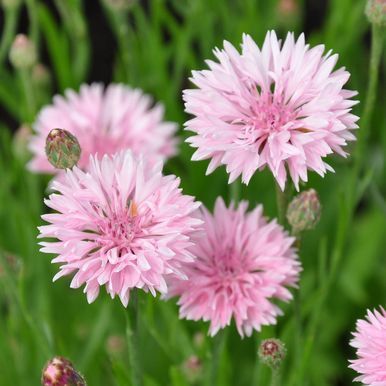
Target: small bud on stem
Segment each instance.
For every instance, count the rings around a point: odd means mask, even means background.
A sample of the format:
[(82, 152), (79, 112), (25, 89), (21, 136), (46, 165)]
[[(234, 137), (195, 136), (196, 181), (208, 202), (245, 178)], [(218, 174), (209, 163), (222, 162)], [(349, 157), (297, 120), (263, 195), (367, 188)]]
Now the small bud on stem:
[(366, 15), (371, 23), (382, 27), (386, 27), (386, 0), (368, 0), (367, 3), (365, 10)]
[(104, 1), (108, 7), (115, 11), (120, 12), (128, 10), (135, 0), (104, 0)]
[(1, 0), (1, 4), (4, 9), (15, 9), (20, 6), (21, 2), (21, 0)]
[(86, 386), (86, 382), (82, 376), (82, 375), (77, 372), (70, 361), (63, 357), (55, 357), (47, 363), (43, 370), (41, 382), (43, 386)]
[(76, 137), (69, 132), (62, 129), (56, 128), (51, 130), (46, 139), (46, 145), (45, 149), (47, 157), (49, 161), (54, 167), (58, 169), (62, 169), (71, 168), (76, 165), (80, 158), (81, 153), (81, 149), (78, 141)]
[(51, 82), (51, 75), (47, 67), (40, 63), (36, 63), (38, 64), (35, 64), (32, 70), (32, 80), (36, 86), (44, 88), (49, 86)]
[(26, 35), (22, 34), (18, 34), (15, 38), (13, 42), (10, 50), (9, 57), (11, 64), (17, 69), (27, 69), (32, 67), (36, 63), (37, 59), (37, 55), (36, 48), (34, 44)]
[(321, 207), (317, 193), (314, 189), (310, 189), (310, 190), (302, 192), (295, 197), (290, 203), (287, 209), (287, 219), (292, 228), (293, 233), (296, 235), (305, 230), (309, 230), (314, 228), (319, 221), (321, 212)]
[(268, 366), (272, 369), (278, 369), (280, 366), (286, 355), (286, 349), (284, 344), (281, 340), (273, 338), (268, 338), (270, 339), (263, 340), (260, 345), (258, 353), (260, 359), (264, 364)]
[(201, 360), (196, 356), (192, 354), (183, 364), (182, 369), (184, 374), (186, 378), (190, 383), (194, 383), (198, 381), (201, 377), (202, 376), (203, 368)]

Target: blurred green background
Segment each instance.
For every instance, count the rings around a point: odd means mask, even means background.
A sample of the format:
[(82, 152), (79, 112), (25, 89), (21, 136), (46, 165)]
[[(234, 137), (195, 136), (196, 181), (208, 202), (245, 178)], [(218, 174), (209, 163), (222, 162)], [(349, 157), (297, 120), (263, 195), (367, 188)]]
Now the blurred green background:
[[(275, 29), (282, 38), (287, 31), (306, 32), (306, 38), (311, 45), (322, 43), (340, 55), (338, 66), (345, 66), (352, 75), (348, 87), (359, 91), (360, 104), (354, 108), (354, 114), (361, 115), (367, 86), (370, 43), (370, 26), (364, 14), (365, 0), (296, 1), (236, 0), (165, 0), (131, 1), (61, 0), (51, 1), (37, 0), (13, 1), (20, 4), (12, 7), (12, 0), (4, 0), (0, 21), (0, 354), (0, 385), (38, 385), (42, 366), (51, 356), (59, 354), (70, 358), (92, 386), (103, 385), (131, 385), (125, 336), (125, 310), (118, 300), (110, 300), (103, 291), (95, 303), (88, 305), (82, 291), (69, 289), (69, 278), (51, 283), (57, 268), (51, 265), (49, 256), (39, 253), (36, 238), (41, 214), (47, 210), (43, 203), (48, 177), (31, 174), (24, 168), (28, 157), (25, 147), (25, 131), (17, 128), (31, 126), (39, 109), (50, 101), (53, 95), (91, 81), (122, 82), (144, 89), (166, 105), (166, 119), (176, 121), (182, 126), (186, 119), (181, 98), (181, 90), (190, 86), (188, 78), (191, 70), (205, 67), (204, 59), (213, 58), (212, 49), (226, 39), (238, 46), (243, 32), (250, 33), (260, 45), (268, 29)], [(286, 316), (279, 318), (277, 327), (264, 328), (260, 334), (241, 340), (233, 326), (229, 328), (225, 349), (220, 362), (220, 386), (269, 385), (269, 371), (258, 363), (256, 351), (261, 338), (278, 336), (286, 343), (288, 351), (282, 377), (282, 385), (349, 385), (355, 375), (347, 366), (354, 353), (348, 344), (356, 319), (364, 316), (366, 309), (386, 303), (386, 239), (385, 168), (386, 138), (385, 89), (386, 60), (382, 61), (374, 116), (371, 121), (362, 171), (354, 192), (355, 210), (353, 214), (347, 204), (347, 194), (354, 158), (330, 157), (329, 161), (336, 171), (322, 179), (312, 173), (305, 188), (314, 187), (319, 193), (323, 209), (321, 221), (316, 229), (305, 234), (300, 251), (303, 269), (297, 304), (301, 304), (301, 318), (296, 323), (294, 302), (283, 306)], [(145, 386), (203, 384), (210, 385), (209, 368), (213, 339), (205, 338), (208, 326), (204, 323), (180, 321), (174, 301), (165, 302), (140, 293), (141, 361), (146, 372)], [(189, 162), (193, 150), (182, 143), (179, 156), (168, 162), (165, 172), (180, 175), (185, 192), (194, 195), (211, 208), (217, 195), (229, 198), (227, 179), (223, 168), (205, 178), (206, 162)], [(26, 33), (38, 46), (39, 60), (45, 67), (24, 74), (14, 70), (8, 61), (9, 48), (17, 32)], [(255, 175), (248, 187), (242, 186), (242, 197), (249, 200), (251, 207), (263, 202), (267, 216), (276, 216), (274, 184), (270, 173), (265, 171)], [(202, 361), (194, 375), (187, 373), (184, 363), (193, 354)], [(26, 98), (26, 83), (33, 91), (33, 100)], [(181, 139), (189, 136), (180, 130)], [(355, 142), (349, 151), (355, 151)]]

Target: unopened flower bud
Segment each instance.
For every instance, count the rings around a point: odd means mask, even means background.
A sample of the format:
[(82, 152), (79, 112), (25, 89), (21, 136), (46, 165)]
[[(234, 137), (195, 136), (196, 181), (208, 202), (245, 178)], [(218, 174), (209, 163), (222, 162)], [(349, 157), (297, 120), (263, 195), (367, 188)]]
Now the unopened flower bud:
[(34, 44), (26, 35), (22, 34), (18, 34), (15, 38), (13, 42), (10, 50), (9, 57), (11, 63), (15, 68), (20, 69), (27, 69), (32, 67), (35, 63), (37, 59), (37, 55), (36, 48)]
[(280, 0), (277, 4), (276, 12), (279, 24), (283, 26), (284, 28), (289, 29), (293, 29), (300, 17), (300, 12), (298, 0)]
[(108, 6), (112, 9), (119, 12), (119, 11), (123, 11), (128, 10), (135, 0), (104, 0), (107, 6)]
[(279, 368), (281, 363), (284, 359), (286, 355), (286, 349), (284, 344), (280, 339), (271, 338), (262, 341), (259, 348), (258, 354), (261, 361), (266, 365), (274, 369)]
[(45, 149), (47, 157), (49, 161), (54, 167), (58, 169), (62, 169), (71, 168), (76, 165), (80, 158), (81, 150), (79, 143), (76, 137), (66, 130), (56, 128), (51, 130), (46, 139), (46, 145)]
[(310, 189), (310, 190), (302, 192), (295, 197), (290, 203), (287, 209), (287, 219), (292, 228), (294, 234), (297, 234), (302, 231), (312, 229), (316, 226), (319, 221), (321, 212), (321, 207), (317, 193), (314, 189)]
[(278, 10), (281, 15), (285, 16), (289, 16), (297, 12), (298, 10), (298, 4), (296, 0), (280, 0), (278, 4)]
[(386, 27), (386, 0), (368, 0), (367, 3), (365, 10), (366, 15), (371, 23), (381, 26)]
[(38, 63), (33, 67), (32, 74), (32, 80), (36, 85), (36, 86), (44, 88), (50, 85), (51, 81), (51, 75), (47, 67), (40, 63)]
[(201, 378), (203, 369), (202, 363), (200, 359), (196, 356), (192, 355), (184, 362), (182, 366), (182, 370), (186, 378), (190, 383), (194, 383), (198, 381)]
[(18, 7), (21, 3), (21, 0), (1, 0), (1, 4), (4, 9), (14, 9)]
[(20, 271), (22, 267), (21, 260), (20, 258), (15, 255), (8, 252), (2, 252), (3, 256), (0, 256), (0, 279), (4, 276), (6, 272), (7, 272), (12, 275), (17, 275)]
[(117, 335), (112, 335), (107, 338), (106, 345), (107, 352), (111, 355), (121, 355), (125, 350), (125, 340), (123, 336)]
[(28, 145), (32, 132), (32, 130), (30, 126), (24, 124), (20, 127), (19, 127), (14, 135), (13, 140), (13, 148), (15, 155), (21, 159), (25, 159), (28, 155), (29, 154), (28, 149)]
[(43, 386), (86, 386), (86, 382), (80, 373), (77, 372), (70, 361), (63, 357), (55, 357), (48, 362), (43, 370), (41, 382)]
[(201, 332), (196, 332), (193, 337), (193, 342), (196, 349), (202, 349), (205, 343), (205, 334), (204, 334)]

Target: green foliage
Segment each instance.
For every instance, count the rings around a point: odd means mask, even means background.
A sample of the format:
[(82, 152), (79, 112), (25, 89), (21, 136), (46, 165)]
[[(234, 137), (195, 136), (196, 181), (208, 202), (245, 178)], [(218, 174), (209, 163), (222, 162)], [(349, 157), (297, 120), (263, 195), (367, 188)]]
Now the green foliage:
[[(268, 385), (270, 372), (258, 362), (257, 348), (261, 339), (276, 336), (286, 343), (287, 357), (283, 364), (282, 384), (290, 386), (350, 384), (354, 375), (347, 367), (347, 362), (354, 354), (347, 344), (356, 319), (364, 315), (366, 308), (385, 304), (386, 280), (385, 231), (386, 227), (385, 180), (386, 126), (384, 84), (379, 87), (372, 123), (367, 126), (369, 133), (359, 180), (351, 193), (358, 204), (354, 214), (347, 203), (347, 191), (352, 173), (353, 159), (330, 159), (336, 174), (329, 173), (324, 179), (312, 174), (306, 187), (318, 191), (323, 210), (321, 220), (316, 229), (304, 234), (300, 251), (304, 269), (295, 302), (283, 305), (284, 315), (275, 327), (267, 327), (251, 338), (241, 340), (233, 327), (229, 328), (219, 366), (219, 385)], [(38, 385), (42, 366), (52, 355), (66, 355), (85, 376), (89, 385), (131, 385), (128, 352), (125, 341), (120, 349), (109, 350), (109, 337), (125, 337), (125, 310), (117, 300), (112, 301), (104, 294), (89, 306), (82, 291), (69, 289), (69, 278), (52, 284), (54, 270), (47, 255), (39, 253), (36, 236), (41, 214), (45, 211), (43, 198), (46, 194), (47, 178), (28, 172), (25, 159), (16, 152), (10, 128), (0, 121), (0, 343), (0, 385)], [(190, 70), (205, 67), (204, 59), (213, 57), (211, 50), (225, 39), (239, 45), (242, 32), (250, 33), (260, 44), (267, 29), (276, 29), (282, 37), (289, 27), (299, 34), (304, 21), (301, 14), (291, 22), (279, 17), (276, 1), (238, 0), (164, 0), (134, 1), (127, 11), (116, 13), (101, 0), (101, 7), (118, 45), (111, 69), (112, 79), (139, 87), (166, 104), (166, 118), (182, 124), (187, 118), (183, 111), (181, 90), (187, 87)], [(90, 80), (91, 56), (90, 27), (84, 11), (86, 0), (54, 1), (58, 11), (53, 13), (44, 0), (28, 0), (20, 7), (5, 11), (0, 46), (0, 106), (16, 122), (31, 124), (36, 113), (53, 94)], [(210, 385), (213, 338), (208, 338), (199, 346), (194, 338), (199, 333), (207, 333), (206, 323), (180, 322), (174, 301), (164, 302), (140, 293), (140, 358), (145, 374), (144, 386), (188, 386), (181, 364), (191, 355), (197, 355), (203, 362), (203, 385)], [(369, 47), (367, 41), (369, 26), (364, 14), (365, 0), (331, 0), (321, 26), (307, 37), (311, 44), (322, 43), (340, 55), (339, 63), (351, 72), (350, 88), (359, 90), (360, 104), (354, 113), (361, 114), (368, 78)], [(27, 74), (16, 73), (6, 63), (8, 50), (16, 31), (17, 19), (25, 6), (29, 21), (29, 36), (47, 57), (55, 88), (37, 89)], [(180, 155), (167, 164), (166, 171), (180, 175), (185, 192), (194, 195), (211, 208), (217, 195), (229, 198), (225, 172), (222, 168), (206, 178), (206, 162), (189, 162), (193, 150), (182, 142)], [(241, 198), (250, 200), (250, 207), (263, 202), (267, 216), (276, 216), (274, 185), (270, 173), (264, 171), (255, 175), (249, 186), (241, 188)], [(300, 308), (300, 318), (295, 319), (296, 307)], [(182, 140), (188, 135), (181, 131)], [(17, 262), (11, 264), (9, 255)]]

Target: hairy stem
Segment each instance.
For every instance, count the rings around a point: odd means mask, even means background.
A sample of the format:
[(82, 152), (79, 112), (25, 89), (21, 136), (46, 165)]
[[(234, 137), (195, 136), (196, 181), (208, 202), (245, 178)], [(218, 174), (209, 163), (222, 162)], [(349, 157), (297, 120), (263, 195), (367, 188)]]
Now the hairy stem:
[(5, 59), (11, 45), (12, 40), (15, 36), (17, 25), (17, 21), (19, 12), (19, 8), (13, 8), (6, 10), (4, 17), (4, 23), (3, 32), (0, 45), (0, 62), (2, 63)]
[(280, 224), (284, 226), (285, 224), (285, 220), (287, 204), (286, 190), (282, 191), (278, 184), (277, 183), (275, 184), (276, 188), (276, 196), (277, 210), (278, 220)]
[(131, 294), (131, 300), (132, 308), (129, 312), (129, 314), (126, 313), (126, 335), (128, 347), (129, 358), (132, 386), (143, 386), (142, 370), (140, 362), (139, 353), (139, 312), (139, 308), (138, 295), (136, 290), (133, 290)]
[(219, 384), (218, 374), (220, 366), (221, 356), (225, 348), (226, 342), (226, 331), (221, 329), (213, 339), (212, 351), (211, 362), (208, 386), (216, 385)]
[(273, 386), (280, 386), (280, 372), (279, 368), (272, 368), (271, 383), (270, 385)]

